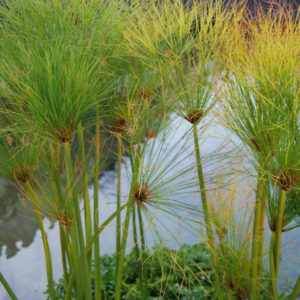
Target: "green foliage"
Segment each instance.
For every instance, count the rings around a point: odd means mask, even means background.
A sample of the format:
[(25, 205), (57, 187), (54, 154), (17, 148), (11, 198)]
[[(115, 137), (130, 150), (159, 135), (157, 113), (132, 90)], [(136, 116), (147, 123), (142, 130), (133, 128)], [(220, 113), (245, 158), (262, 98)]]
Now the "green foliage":
[[(214, 278), (212, 273), (208, 251), (204, 244), (198, 244), (192, 246), (182, 245), (179, 250), (171, 250), (167, 248), (156, 248), (150, 253), (147, 261), (148, 269), (148, 281), (149, 295), (147, 299), (164, 299), (168, 300), (175, 299), (211, 299), (212, 295)], [(122, 283), (122, 299), (141, 299), (139, 288), (139, 279), (137, 262), (134, 250), (125, 256), (124, 275)], [(114, 274), (115, 268), (115, 256), (105, 255), (101, 257), (101, 271), (102, 285), (101, 287), (103, 299), (114, 299), (115, 283), (115, 278)], [(60, 280), (55, 288), (57, 299), (64, 299), (65, 291), (63, 280)]]

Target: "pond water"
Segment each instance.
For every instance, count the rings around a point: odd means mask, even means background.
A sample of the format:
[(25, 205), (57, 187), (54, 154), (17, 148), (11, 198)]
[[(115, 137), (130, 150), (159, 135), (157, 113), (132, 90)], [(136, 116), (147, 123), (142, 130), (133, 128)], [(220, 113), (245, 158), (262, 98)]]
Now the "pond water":
[[(30, 211), (30, 205), (23, 206), (22, 199), (18, 199), (16, 190), (4, 180), (0, 178), (0, 269), (20, 300), (38, 300), (45, 299), (43, 292), (46, 287), (46, 277), (44, 255), (40, 231), (34, 217)], [(195, 244), (201, 241), (201, 235), (197, 227), (193, 229), (181, 219), (177, 221), (168, 217), (160, 211), (153, 210), (149, 213), (155, 216), (155, 224), (160, 234), (159, 238), (152, 226), (146, 226), (146, 235), (147, 245), (150, 247), (158, 243), (163, 243), (173, 248), (178, 247), (179, 243)], [(280, 280), (283, 286), (286, 279), (295, 282), (299, 272), (300, 254), (300, 246), (299, 229), (283, 234), (284, 256), (281, 262), (280, 275)], [(116, 172), (114, 168), (105, 172), (100, 180), (100, 222), (104, 220), (115, 210), (116, 188)], [(45, 221), (53, 262), (54, 280), (59, 279), (62, 275), (60, 256), (58, 224)], [(204, 155), (214, 149), (218, 144), (222, 143), (228, 133), (215, 124), (209, 127), (205, 134), (201, 148)], [(101, 254), (113, 253), (115, 249), (115, 223), (112, 222), (102, 233), (100, 237), (100, 244)], [(182, 136), (189, 126), (185, 121), (173, 126), (180, 129), (167, 142), (162, 148), (164, 153), (168, 154), (169, 149), (182, 140)], [(122, 193), (124, 200), (128, 194), (129, 186), (127, 178), (127, 168), (123, 164), (122, 173)], [(185, 203), (200, 205), (200, 197), (196, 194), (187, 193), (184, 197)], [(1, 285), (0, 288), (0, 300), (8, 300), (9, 298)], [(185, 180), (191, 180), (196, 173), (196, 168), (191, 175), (185, 175)], [(177, 164), (172, 168), (171, 173), (175, 174), (181, 166)], [(194, 164), (194, 157), (189, 157), (184, 163)], [(133, 241), (129, 238), (127, 248), (132, 249)], [(181, 155), (186, 155), (190, 150), (188, 145)], [(89, 193), (92, 197), (92, 185)], [(207, 165), (206, 170), (212, 167)], [(215, 132), (219, 132), (218, 137)]]

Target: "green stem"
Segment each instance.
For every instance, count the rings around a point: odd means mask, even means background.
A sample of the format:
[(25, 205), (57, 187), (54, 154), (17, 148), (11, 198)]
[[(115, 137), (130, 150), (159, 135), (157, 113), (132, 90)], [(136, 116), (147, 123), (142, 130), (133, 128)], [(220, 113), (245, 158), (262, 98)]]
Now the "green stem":
[(129, 224), (130, 220), (130, 215), (132, 207), (131, 194), (132, 196), (132, 187), (131, 189), (129, 204), (126, 213), (123, 231), (122, 238), (121, 247), (119, 255), (118, 264), (116, 275), (116, 281), (115, 298), (116, 300), (120, 300), (121, 298), (121, 285), (123, 272), (123, 268), (125, 252), (127, 240)]
[(145, 241), (145, 237), (143, 221), (141, 211), (141, 207), (138, 206), (138, 215), (140, 232), (142, 247), (142, 272), (144, 280), (144, 285), (146, 298), (148, 295), (148, 286), (147, 282), (148, 276), (147, 267), (145, 263), (146, 261), (146, 257), (147, 251)]
[[(84, 238), (83, 227), (82, 227), (80, 211), (79, 202), (78, 197), (77, 199), (76, 194), (72, 193), (73, 205), (75, 213), (75, 220), (77, 232), (80, 254), (82, 270), (82, 275), (84, 288), (85, 300), (92, 300), (91, 284), (88, 261), (85, 249)], [(73, 176), (69, 176), (72, 174), (72, 168), (71, 153), (70, 146), (69, 142), (64, 144), (65, 152), (66, 163), (67, 183), (68, 189), (74, 190), (72, 179)]]
[(72, 292), (72, 288), (74, 279), (74, 272), (72, 272), (70, 276), (68, 285), (66, 287), (66, 293), (64, 299), (65, 300), (71, 300), (72, 293), (70, 292)]
[(276, 279), (274, 259), (274, 248), (275, 236), (275, 232), (272, 232), (271, 238), (270, 241), (270, 246), (269, 263), (270, 267), (271, 283), (272, 288), (273, 292), (274, 299), (277, 300), (278, 298), (278, 294), (277, 290)]
[[(88, 190), (89, 181), (87, 171), (87, 161), (85, 152), (84, 135), (84, 134), (81, 122), (80, 122), (78, 126), (78, 137), (81, 156), (81, 166), (83, 175), (84, 187), (84, 196), (83, 194), (84, 202), (85, 224), (85, 229), (86, 239), (87, 243), (91, 238), (92, 234), (92, 223), (91, 212), (89, 195)], [(90, 254), (87, 256), (89, 267), (89, 271), (91, 268), (91, 262), (92, 258)]]
[(4, 287), (8, 294), (11, 298), (13, 300), (17, 300), (17, 297), (16, 296), (10, 287), (8, 283), (5, 279), (2, 273), (0, 271), (0, 281)]
[(118, 267), (119, 256), (121, 245), (121, 213), (120, 209), (121, 205), (121, 170), (122, 150), (122, 144), (121, 137), (119, 134), (117, 137), (118, 144), (118, 148), (117, 167), (117, 212), (118, 210), (117, 219), (116, 238), (116, 271)]
[[(49, 142), (48, 161), (48, 165), (50, 177), (50, 181), (53, 192), (56, 196), (57, 201), (60, 211), (64, 212), (66, 204), (64, 201), (62, 194), (61, 177), (60, 179), (59, 171), (61, 166), (60, 151), (61, 146), (62, 145), (58, 144), (55, 152), (53, 145)], [(60, 236), (60, 240), (61, 254), (63, 270), (65, 285), (66, 287), (68, 284), (68, 279), (67, 260), (70, 268), (71, 264), (70, 257), (68, 253), (68, 249), (66, 233), (63, 226), (61, 222), (59, 222)], [(52, 163), (55, 162), (55, 164)]]
[(298, 276), (298, 278), (296, 282), (292, 292), (289, 297), (289, 300), (296, 300), (297, 297), (300, 293), (300, 276)]
[(274, 261), (275, 263), (275, 271), (276, 279), (277, 281), (279, 271), (280, 255), (281, 242), (282, 228), (284, 212), (284, 207), (285, 201), (286, 191), (282, 190), (280, 190), (280, 198), (278, 212), (276, 223), (275, 245), (274, 251), (275, 253)]
[[(94, 250), (95, 272), (95, 300), (101, 300), (102, 296), (101, 291), (101, 284), (100, 261), (100, 256), (99, 237), (99, 233), (97, 232), (99, 225), (99, 175), (100, 153), (100, 123), (99, 112), (97, 111), (96, 129), (95, 136), (95, 162), (94, 185), (94, 202), (93, 206), (94, 210), (94, 233), (95, 237)], [(90, 241), (93, 240), (91, 236)]]
[(212, 227), (210, 221), (209, 210), (207, 202), (205, 186), (204, 179), (202, 164), (201, 159), (199, 144), (198, 137), (197, 124), (193, 124), (193, 127), (194, 139), (196, 156), (198, 177), (200, 189), (202, 203), (204, 215), (206, 231), (207, 231), (207, 235), (210, 247), (214, 247), (214, 236)]
[(54, 286), (53, 275), (52, 264), (50, 248), (48, 242), (43, 223), (43, 221), (38, 205), (33, 189), (29, 182), (25, 184), (30, 197), (33, 203), (36, 214), (41, 232), (44, 249), (46, 264), (47, 276), (50, 293), (51, 299), (54, 300), (56, 299), (55, 295)]
[(257, 187), (256, 197), (255, 210), (255, 214), (253, 228), (252, 251), (251, 259), (250, 276), (250, 299), (253, 300), (258, 299), (257, 297), (258, 289), (258, 285), (257, 278), (259, 261), (260, 235), (260, 224), (262, 215), (261, 212), (262, 206), (261, 202), (262, 182), (260, 178), (258, 178)]
[(136, 183), (138, 174), (139, 160), (138, 154), (139, 152), (139, 147), (138, 147), (136, 155), (133, 166), (132, 167), (132, 176), (130, 192), (128, 201), (128, 205), (126, 213), (124, 225), (123, 230), (121, 245), (120, 253), (119, 262), (117, 270), (115, 294), (115, 300), (120, 300), (121, 298), (121, 286), (123, 274), (124, 260), (127, 241), (130, 218), (131, 211), (134, 204), (134, 199), (133, 197), (134, 191), (136, 187)]
[(66, 287), (68, 284), (68, 278), (67, 263), (66, 259), (67, 247), (65, 237), (65, 233), (63, 227), (61, 223), (59, 223), (60, 235), (60, 240), (61, 252), (62, 260), (63, 272), (65, 284)]
[(142, 267), (141, 262), (141, 258), (138, 240), (137, 235), (137, 230), (136, 213), (136, 209), (135, 204), (132, 209), (132, 223), (133, 231), (134, 245), (135, 250), (136, 258), (138, 269), (139, 282), (139, 286), (141, 294), (141, 299), (145, 299), (145, 293), (143, 280)]
[[(210, 217), (208, 205), (206, 196), (206, 192), (202, 164), (198, 137), (197, 124), (193, 124), (193, 131), (194, 137), (195, 151), (197, 163), (197, 168), (199, 184), (201, 196), (202, 205), (203, 209), (205, 224), (206, 229), (207, 233), (207, 238), (209, 250), (214, 271), (216, 279), (216, 286), (220, 288), (222, 284), (218, 271), (216, 267), (215, 246), (215, 240), (213, 231), (212, 226), (210, 221)], [(218, 290), (217, 293), (219, 293)]]
[(263, 194), (261, 189), (261, 199), (260, 218), (259, 231), (258, 250), (258, 259), (257, 274), (257, 278), (259, 278), (260, 279), (262, 275), (263, 263), (264, 242), (264, 240), (265, 222), (266, 210), (266, 197), (263, 197)]
[(70, 232), (69, 232), (71, 240), (73, 242), (68, 244), (70, 254), (71, 262), (70, 268), (74, 273), (75, 281), (74, 285), (76, 293), (76, 298), (79, 299), (83, 299), (84, 297), (84, 286), (83, 288), (84, 281), (83, 276), (82, 269), (79, 246), (78, 237), (76, 230), (75, 225), (70, 226)]

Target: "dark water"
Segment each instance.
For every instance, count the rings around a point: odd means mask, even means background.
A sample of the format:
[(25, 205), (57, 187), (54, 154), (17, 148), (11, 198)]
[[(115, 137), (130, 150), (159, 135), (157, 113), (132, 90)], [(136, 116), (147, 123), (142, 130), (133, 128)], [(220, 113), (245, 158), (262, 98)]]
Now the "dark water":
[[(22, 300), (39, 300), (44, 299), (43, 292), (46, 286), (46, 275), (43, 249), (40, 232), (34, 216), (28, 203), (24, 206), (18, 197), (15, 188), (6, 181), (0, 177), (0, 269), (15, 292), (18, 298)], [(150, 212), (155, 215), (156, 225), (161, 235), (159, 239), (151, 227), (147, 228), (146, 238), (148, 246), (152, 246), (158, 243), (164, 243), (173, 248), (184, 242), (191, 244), (201, 241), (201, 233), (186, 226), (181, 222), (169, 219), (159, 211)], [(300, 259), (300, 242), (299, 229), (283, 235), (283, 257), (280, 270), (280, 282), (284, 287), (287, 279), (294, 283), (299, 273)], [(115, 210), (116, 170), (105, 171), (100, 181), (100, 222), (110, 215)], [(59, 237), (58, 226), (45, 220), (49, 242), (53, 259), (53, 266), (54, 276), (56, 280), (61, 277), (62, 273), (60, 258)], [(113, 253), (115, 248), (115, 224), (113, 223), (102, 232), (100, 239), (102, 253)], [(213, 128), (214, 130), (207, 133), (208, 139), (201, 146), (203, 153), (208, 152), (214, 148), (223, 137), (212, 138), (220, 128)], [(129, 188), (128, 180), (122, 180), (122, 192), (125, 201)], [(187, 203), (200, 203), (199, 196), (188, 194), (186, 198)], [(5, 300), (9, 299), (2, 286), (0, 286), (0, 300)], [(122, 172), (123, 179), (127, 177), (127, 170), (124, 164)], [(168, 152), (168, 147), (172, 146), (176, 141), (172, 140), (163, 150)], [(133, 241), (129, 239), (128, 244), (128, 249), (132, 249)], [(185, 124), (180, 127), (183, 133), (187, 128)], [(180, 165), (176, 165), (172, 172), (176, 172)], [(92, 186), (89, 191), (92, 197)], [(193, 158), (190, 158), (192, 164)]]

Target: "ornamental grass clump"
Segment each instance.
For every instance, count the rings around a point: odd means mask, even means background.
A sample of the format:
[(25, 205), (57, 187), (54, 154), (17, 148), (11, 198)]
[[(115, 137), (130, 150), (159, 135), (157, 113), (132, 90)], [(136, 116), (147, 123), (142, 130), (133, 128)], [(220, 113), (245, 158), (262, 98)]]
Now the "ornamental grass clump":
[[(226, 83), (223, 90), (225, 97), (223, 115), (226, 126), (234, 132), (251, 152), (251, 158), (257, 178), (257, 186), (252, 248), (250, 299), (260, 299), (259, 283), (261, 279), (261, 272), (266, 204), (269, 193), (269, 183), (280, 190), (280, 196), (276, 201), (278, 205), (277, 226), (281, 228), (284, 208), (284, 201), (288, 190), (297, 187), (299, 164), (299, 85), (299, 29), (298, 14), (296, 20), (292, 11), (279, 6), (272, 6), (266, 11), (259, 9), (255, 19), (250, 17), (245, 20), (248, 30), (252, 37), (250, 42), (246, 37), (241, 38), (240, 27), (236, 28), (237, 44), (234, 51), (228, 51), (228, 63), (230, 74), (224, 79)], [(272, 281), (276, 281), (278, 274), (278, 269), (280, 249), (281, 229), (278, 229), (276, 235), (274, 263), (271, 265)], [(274, 298), (278, 297), (274, 286)]]

